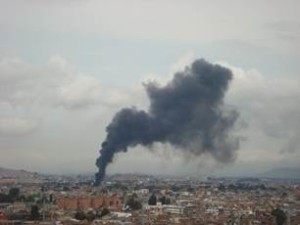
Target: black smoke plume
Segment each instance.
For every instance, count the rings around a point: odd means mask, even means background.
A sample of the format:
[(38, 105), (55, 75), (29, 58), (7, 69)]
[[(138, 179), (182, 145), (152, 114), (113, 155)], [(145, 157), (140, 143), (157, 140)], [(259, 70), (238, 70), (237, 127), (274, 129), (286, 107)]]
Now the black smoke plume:
[(116, 113), (110, 124), (106, 128), (107, 136), (101, 147), (100, 156), (95, 163), (99, 169), (96, 175), (95, 185), (99, 185), (104, 177), (107, 165), (113, 161), (114, 154), (122, 151), (126, 152), (129, 147), (133, 147), (137, 145), (149, 146), (156, 142), (172, 144), (174, 147), (190, 153), (196, 156), (206, 153), (210, 154), (217, 160), (223, 162), (231, 161), (234, 157), (239, 145), (238, 138), (230, 136), (230, 131), (238, 117), (238, 111), (226, 108), (223, 103), (224, 95), (232, 78), (232, 74), (230, 70), (219, 65), (211, 64), (203, 59), (195, 61), (183, 71), (175, 74), (173, 80), (161, 88), (155, 83), (148, 83), (144, 85), (150, 100), (150, 106), (148, 111), (140, 110), (133, 108), (125, 108)]

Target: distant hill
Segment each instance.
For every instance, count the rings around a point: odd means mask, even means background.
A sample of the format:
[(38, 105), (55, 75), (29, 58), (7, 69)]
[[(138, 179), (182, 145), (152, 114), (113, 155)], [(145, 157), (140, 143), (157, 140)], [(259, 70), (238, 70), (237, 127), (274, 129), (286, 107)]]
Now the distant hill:
[(23, 177), (21, 178), (30, 177), (35, 177), (39, 174), (32, 172), (31, 172), (24, 170), (9, 169), (0, 167), (0, 178), (6, 178), (4, 177), (15, 178), (19, 178)]
[(296, 179), (300, 179), (300, 167), (290, 168), (292, 167), (287, 167), (283, 168), (277, 168), (269, 170), (258, 175), (259, 177), (274, 178), (281, 178)]

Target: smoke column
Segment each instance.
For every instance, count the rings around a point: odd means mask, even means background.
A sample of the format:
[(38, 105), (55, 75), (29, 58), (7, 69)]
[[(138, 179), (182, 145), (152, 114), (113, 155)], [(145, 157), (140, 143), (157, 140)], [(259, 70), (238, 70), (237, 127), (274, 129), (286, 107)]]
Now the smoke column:
[(232, 78), (232, 74), (230, 70), (219, 65), (211, 64), (203, 59), (200, 59), (195, 61), (182, 72), (176, 73), (171, 81), (162, 87), (152, 82), (144, 85), (150, 101), (150, 105), (148, 111), (140, 110), (133, 108), (124, 108), (117, 112), (111, 122), (106, 129), (107, 135), (101, 147), (100, 156), (95, 163), (99, 169), (96, 175), (95, 185), (99, 185), (104, 177), (107, 165), (112, 162), (115, 154), (122, 151), (126, 152), (129, 147), (133, 147), (137, 145), (149, 146), (156, 142), (164, 143), (168, 143), (183, 151), (196, 156), (203, 154), (211, 154), (217, 161), (224, 162), (228, 162), (234, 159), (235, 153), (239, 146), (239, 142), (238, 137), (234, 137), (229, 133), (238, 117), (238, 111), (226, 108), (223, 103), (224, 95)]

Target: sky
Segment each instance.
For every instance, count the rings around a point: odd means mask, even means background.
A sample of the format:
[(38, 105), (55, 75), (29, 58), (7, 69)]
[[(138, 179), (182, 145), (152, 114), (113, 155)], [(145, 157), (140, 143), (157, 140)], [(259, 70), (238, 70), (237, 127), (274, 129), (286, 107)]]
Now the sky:
[(0, 0), (0, 167), (14, 168), (47, 173), (67, 174), (96, 172), (95, 160), (98, 156), (101, 143), (105, 138), (105, 129), (117, 111), (124, 107), (135, 107), (147, 110), (149, 102), (142, 84), (150, 80), (154, 80), (162, 85), (169, 81), (175, 72), (181, 71), (195, 59), (203, 58), (213, 63), (222, 65), (232, 70), (234, 76), (225, 98), (225, 103), (237, 109), (241, 113), (233, 133), (242, 137), (235, 161), (229, 164), (220, 164), (208, 156), (194, 157), (189, 158), (180, 154), (170, 146), (159, 144), (150, 149), (138, 146), (116, 156), (113, 163), (108, 168), (108, 173), (137, 172), (141, 173), (183, 175), (200, 175), (223, 174), (239, 175), (256, 174), (266, 170), (278, 167), (297, 167), (300, 159), (300, 18), (299, 14), (300, 2), (296, 0), (229, 0), (225, 1), (217, 0), (129, 0), (125, 1), (85, 0)]

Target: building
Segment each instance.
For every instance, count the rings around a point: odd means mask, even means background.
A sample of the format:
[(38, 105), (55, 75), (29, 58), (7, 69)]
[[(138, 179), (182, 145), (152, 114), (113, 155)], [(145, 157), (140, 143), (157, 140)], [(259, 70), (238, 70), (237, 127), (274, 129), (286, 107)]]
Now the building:
[(86, 210), (91, 208), (95, 210), (105, 207), (106, 207), (115, 211), (120, 211), (122, 208), (122, 203), (121, 199), (117, 196), (87, 196), (78, 196), (80, 197), (72, 196), (68, 196), (66, 197), (59, 197), (55, 200), (57, 205), (60, 209), (69, 210)]

